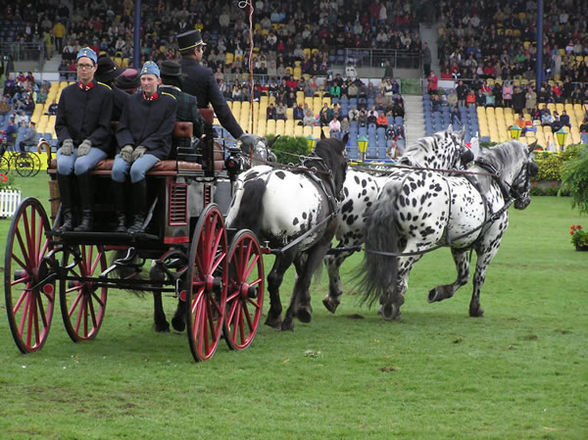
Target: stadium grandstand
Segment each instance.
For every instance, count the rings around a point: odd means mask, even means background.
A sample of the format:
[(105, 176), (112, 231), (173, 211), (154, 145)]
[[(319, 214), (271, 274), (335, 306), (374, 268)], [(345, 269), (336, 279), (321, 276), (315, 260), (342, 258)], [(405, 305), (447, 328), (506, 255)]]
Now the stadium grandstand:
[[(550, 2), (489, 0), (484, 2), (401, 0), (252, 1), (254, 9), (251, 26), (246, 1), (131, 1), (94, 0), (89, 2), (35, 0), (7, 5), (0, 20), (0, 59), (2, 98), (0, 105), (0, 129), (11, 132), (9, 144), (18, 146), (18, 137), (29, 121), (35, 122), (38, 136), (48, 138), (56, 147), (55, 110), (62, 89), (75, 79), (75, 55), (82, 46), (91, 46), (97, 53), (108, 55), (121, 67), (138, 67), (146, 60), (160, 61), (179, 58), (175, 34), (198, 28), (207, 44), (204, 62), (212, 69), (236, 119), (245, 130), (260, 135), (275, 134), (318, 138), (323, 133), (335, 137), (349, 131), (349, 157), (359, 158), (358, 141), (368, 140), (367, 158), (381, 160), (399, 153), (406, 144), (450, 125), (465, 128), (467, 142), (474, 138), (496, 142), (508, 139), (512, 127), (518, 127), (529, 144), (536, 140), (543, 149), (559, 150), (571, 143), (588, 142), (588, 3), (581, 0)], [(542, 50), (537, 47), (537, 29), (543, 29)], [(135, 33), (136, 9), (140, 9), (140, 32)], [(220, 136), (234, 142), (228, 132), (218, 125)], [(561, 146), (555, 134), (563, 130), (567, 135)], [(538, 4), (544, 9), (538, 18)], [(253, 45), (250, 58), (250, 35)]]

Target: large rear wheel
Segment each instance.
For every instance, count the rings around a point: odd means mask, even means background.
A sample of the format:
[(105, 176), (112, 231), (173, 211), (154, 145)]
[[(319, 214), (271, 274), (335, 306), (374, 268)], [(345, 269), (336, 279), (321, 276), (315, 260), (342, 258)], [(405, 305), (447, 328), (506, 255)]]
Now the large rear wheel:
[(107, 299), (107, 286), (97, 286), (96, 277), (107, 268), (107, 261), (105, 252), (102, 246), (92, 245), (80, 245), (64, 251), (63, 260), (63, 272), (60, 282), (60, 300), (62, 316), (67, 333), (74, 342), (78, 342), (95, 339), (103, 321)]
[(227, 236), (222, 215), (218, 207), (214, 204), (210, 204), (202, 213), (195, 228), (191, 245), (187, 278), (187, 314), (186, 318), (188, 339), (193, 356), (196, 361), (201, 361), (211, 358), (215, 353), (222, 331), (226, 302), (228, 273), (227, 266)]
[(224, 336), (230, 348), (240, 350), (249, 346), (253, 340), (257, 331), (262, 311), (264, 291), (264, 272), (263, 257), (258, 242), (254, 233), (248, 230), (240, 230), (234, 238), (229, 251), (229, 280), (227, 298), (227, 308), (224, 326)]
[(20, 205), (14, 214), (9, 230), (5, 253), (4, 274), (6, 307), (10, 328), (14, 339), (21, 352), (26, 353), (37, 351), (44, 345), (48, 336), (53, 313), (55, 297), (55, 262), (52, 252), (52, 244), (49, 238), (50, 224), (44, 208), (36, 198), (26, 198)]

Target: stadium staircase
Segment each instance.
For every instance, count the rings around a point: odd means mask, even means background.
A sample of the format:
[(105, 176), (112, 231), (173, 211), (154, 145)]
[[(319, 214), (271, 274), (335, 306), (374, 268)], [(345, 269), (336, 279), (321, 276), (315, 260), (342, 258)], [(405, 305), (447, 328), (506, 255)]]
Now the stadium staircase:
[(405, 111), (405, 119), (404, 123), (405, 127), (406, 146), (410, 145), (420, 138), (425, 136), (425, 127), (423, 105), (423, 97), (420, 95), (404, 95)]

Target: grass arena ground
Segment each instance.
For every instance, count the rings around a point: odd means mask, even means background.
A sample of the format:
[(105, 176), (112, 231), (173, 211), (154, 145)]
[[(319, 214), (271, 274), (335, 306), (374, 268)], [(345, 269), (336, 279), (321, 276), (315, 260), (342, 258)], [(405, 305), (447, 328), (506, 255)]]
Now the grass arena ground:
[[(486, 317), (477, 320), (467, 316), (472, 283), (465, 286), (451, 300), (427, 305), (426, 294), (433, 286), (453, 280), (455, 273), (449, 251), (445, 248), (427, 255), (416, 265), (409, 282), (402, 322), (384, 322), (373, 309), (362, 308), (350, 291), (361, 292), (354, 282), (361, 255), (351, 258), (343, 265), (343, 281), (347, 291), (335, 316), (326, 311), (320, 303), (326, 291), (326, 273), (310, 287), (314, 312), (311, 324), (295, 323), (295, 332), (279, 332), (262, 325), (250, 349), (232, 353), (222, 341), (213, 360), (197, 364), (192, 361), (185, 334), (152, 332), (152, 298), (110, 290), (105, 321), (96, 340), (86, 344), (73, 344), (64, 331), (59, 311), (55, 309), (51, 332), (41, 352), (22, 356), (14, 344), (8, 325), (4, 301), (0, 302), (0, 437), (4, 439), (155, 439), (215, 435), (219, 438), (282, 439), (587, 439), (588, 344), (588, 252), (576, 252), (569, 241), (570, 224), (586, 224), (588, 218), (571, 209), (570, 198), (536, 197), (525, 211), (510, 210), (511, 222), (495, 260), (490, 264), (481, 298)], [(25, 196), (35, 196), (48, 205), (47, 175), (40, 174), (36, 177), (15, 180)], [(288, 302), (294, 277), (290, 270), (282, 288), (282, 302)], [(1, 219), (0, 241), (4, 250), (10, 219)], [(169, 318), (176, 302), (167, 296), (164, 303)]]

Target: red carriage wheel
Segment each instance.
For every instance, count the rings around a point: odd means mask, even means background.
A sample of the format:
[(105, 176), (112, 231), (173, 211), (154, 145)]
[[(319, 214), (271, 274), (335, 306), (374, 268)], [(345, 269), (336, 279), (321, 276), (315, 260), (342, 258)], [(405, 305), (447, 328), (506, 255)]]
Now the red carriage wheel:
[(55, 261), (52, 255), (52, 244), (47, 234), (50, 230), (50, 224), (44, 208), (37, 199), (27, 198), (20, 205), (14, 215), (9, 229), (5, 257), (4, 271), (6, 308), (11, 331), (18, 348), (24, 353), (38, 351), (44, 344), (48, 336), (53, 313), (55, 298)]
[(229, 279), (225, 320), (224, 327), (224, 336), (230, 348), (240, 350), (249, 346), (255, 337), (262, 311), (264, 288), (264, 272), (263, 257), (258, 242), (254, 233), (248, 230), (241, 230), (234, 238), (229, 251)]
[(187, 278), (188, 285), (187, 292), (187, 314), (186, 318), (188, 339), (193, 356), (196, 361), (202, 361), (208, 359), (214, 355), (222, 332), (226, 302), (228, 274), (227, 265), (227, 237), (223, 217), (218, 207), (214, 204), (209, 204), (201, 214), (194, 231), (191, 245)]
[(98, 332), (103, 321), (107, 299), (107, 287), (97, 285), (94, 279), (107, 268), (107, 260), (103, 246), (89, 245), (79, 245), (64, 251), (63, 262), (63, 271), (60, 281), (60, 302), (62, 316), (67, 333), (73, 341), (77, 342), (94, 339)]

